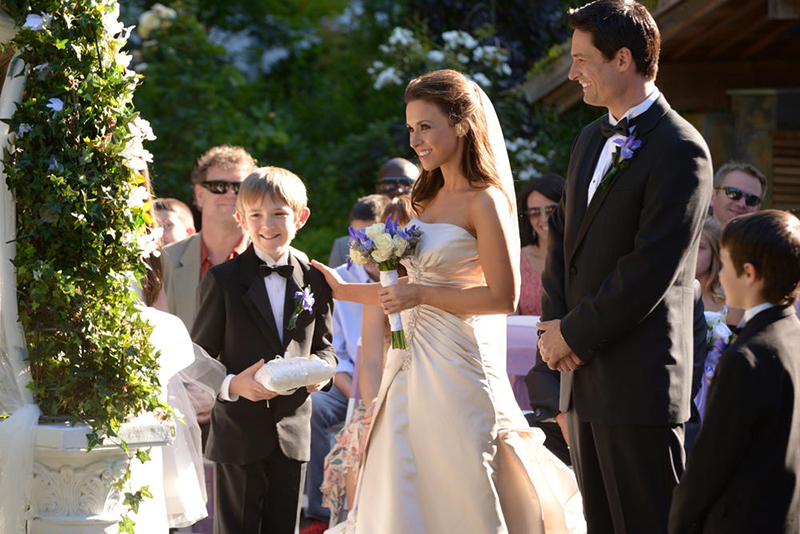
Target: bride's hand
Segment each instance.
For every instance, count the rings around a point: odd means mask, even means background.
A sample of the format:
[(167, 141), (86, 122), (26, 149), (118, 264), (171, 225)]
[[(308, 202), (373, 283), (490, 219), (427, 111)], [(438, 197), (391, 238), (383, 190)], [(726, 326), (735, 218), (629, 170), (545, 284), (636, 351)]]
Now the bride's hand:
[(334, 298), (341, 299), (341, 287), (346, 284), (337, 272), (333, 269), (315, 260), (311, 260), (311, 264), (324, 275), (326, 281), (330, 287)]
[(406, 309), (412, 308), (422, 303), (422, 285), (410, 283), (379, 288), (378, 294), (381, 304), (386, 314), (396, 313)]

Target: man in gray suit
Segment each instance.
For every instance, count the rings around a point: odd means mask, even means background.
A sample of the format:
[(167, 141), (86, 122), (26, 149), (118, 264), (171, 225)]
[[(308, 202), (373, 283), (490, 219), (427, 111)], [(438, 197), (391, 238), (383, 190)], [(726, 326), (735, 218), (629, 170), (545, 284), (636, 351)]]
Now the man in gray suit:
[(197, 291), (201, 280), (208, 269), (241, 254), (249, 244), (248, 236), (235, 219), (235, 206), (239, 185), (256, 167), (254, 159), (241, 147), (224, 145), (210, 148), (199, 158), (191, 177), (196, 205), (201, 213), (201, 231), (164, 249), (168, 273), (165, 285), (169, 311), (182, 319), (190, 332), (196, 316), (198, 300)]

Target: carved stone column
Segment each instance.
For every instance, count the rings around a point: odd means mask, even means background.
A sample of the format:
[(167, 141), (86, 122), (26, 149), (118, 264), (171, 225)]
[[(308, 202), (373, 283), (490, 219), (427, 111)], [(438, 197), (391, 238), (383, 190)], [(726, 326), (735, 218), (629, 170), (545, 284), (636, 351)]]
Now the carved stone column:
[[(116, 444), (108, 442), (86, 453), (86, 427), (64, 424), (40, 424), (37, 429), (34, 459), (34, 473), (29, 524), (29, 534), (83, 534), (116, 533), (124, 498), (112, 485), (125, 470), (127, 459), (125, 452)], [(139, 448), (160, 447), (170, 442), (171, 426), (150, 419), (124, 424), (120, 432), (132, 452)], [(134, 460), (133, 468), (138, 469), (141, 464)], [(151, 463), (150, 469), (161, 467)]]

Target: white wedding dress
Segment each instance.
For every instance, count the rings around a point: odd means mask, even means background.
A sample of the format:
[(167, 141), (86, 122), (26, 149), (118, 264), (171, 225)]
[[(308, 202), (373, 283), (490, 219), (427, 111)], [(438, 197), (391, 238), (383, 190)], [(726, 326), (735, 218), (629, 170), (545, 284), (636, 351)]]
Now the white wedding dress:
[[(335, 530), (363, 534), (402, 534), (577, 533), (586, 531), (581, 499), (573, 473), (543, 446), (544, 436), (538, 429), (530, 429), (515, 400), (505, 369), (505, 316), (469, 316), (455, 314), (422, 304), (401, 314), (410, 349), (390, 350), (379, 392), (354, 506), (346, 522)], [(413, 256), (404, 261), (412, 283), (452, 287), (485, 285), (476, 239), (459, 225), (413, 221), (424, 232)]]

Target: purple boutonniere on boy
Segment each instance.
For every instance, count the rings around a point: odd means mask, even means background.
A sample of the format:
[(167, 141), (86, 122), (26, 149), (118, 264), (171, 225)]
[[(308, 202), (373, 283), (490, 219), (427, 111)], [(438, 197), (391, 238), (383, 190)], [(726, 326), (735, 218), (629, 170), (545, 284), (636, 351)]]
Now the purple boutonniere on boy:
[(304, 289), (296, 291), (294, 295), (295, 306), (294, 311), (289, 320), (287, 327), (288, 330), (292, 330), (295, 328), (297, 319), (303, 311), (310, 313), (312, 313), (315, 302), (315, 297), (311, 291), (310, 286), (306, 286)]
[(608, 190), (615, 175), (621, 171), (625, 170), (629, 165), (631, 160), (634, 155), (634, 151), (641, 147), (643, 141), (636, 138), (635, 132), (631, 132), (628, 136), (622, 139), (616, 139), (612, 142), (617, 145), (616, 151), (612, 157), (612, 165), (603, 178), (600, 184), (604, 191)]

